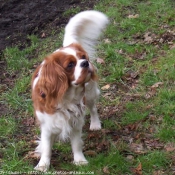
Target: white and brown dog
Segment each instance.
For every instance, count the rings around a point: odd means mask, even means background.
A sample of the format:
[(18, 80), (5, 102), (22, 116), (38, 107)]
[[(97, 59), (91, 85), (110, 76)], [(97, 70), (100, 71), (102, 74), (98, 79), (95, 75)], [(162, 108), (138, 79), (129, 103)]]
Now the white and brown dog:
[(34, 109), (41, 128), (41, 138), (38, 146), (35, 151), (40, 155), (40, 161), (34, 170), (47, 171), (50, 165), (51, 153), (51, 149), (56, 137), (63, 140), (70, 139), (74, 158), (74, 163), (79, 165), (88, 163), (82, 152), (82, 141), (81, 136), (84, 123), (85, 110), (85, 106), (89, 107), (91, 117), (90, 130), (97, 130), (101, 129), (101, 125), (95, 104), (99, 96), (100, 92), (98, 88), (97, 79), (95, 69), (91, 62), (94, 56), (94, 48), (98, 38), (108, 22), (108, 18), (103, 13), (91, 10), (93, 11), (85, 11), (78, 14), (71, 18), (65, 29), (65, 33), (64, 37), (63, 46), (45, 58), (44, 60), (34, 72), (32, 80), (32, 96)]

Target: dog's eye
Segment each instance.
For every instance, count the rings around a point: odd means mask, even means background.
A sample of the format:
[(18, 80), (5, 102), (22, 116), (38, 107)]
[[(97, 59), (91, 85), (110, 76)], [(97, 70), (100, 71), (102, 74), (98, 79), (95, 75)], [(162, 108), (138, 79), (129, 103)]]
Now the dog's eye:
[(86, 59), (86, 56), (84, 55), (82, 55), (81, 59)]
[(67, 67), (68, 68), (72, 68), (76, 65), (75, 64), (74, 62), (70, 62)]

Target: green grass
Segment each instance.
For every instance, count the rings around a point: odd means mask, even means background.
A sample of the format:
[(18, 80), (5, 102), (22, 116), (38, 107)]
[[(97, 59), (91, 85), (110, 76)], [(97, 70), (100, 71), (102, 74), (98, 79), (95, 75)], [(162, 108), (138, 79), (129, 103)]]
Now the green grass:
[(30, 87), (31, 76), (26, 76), (22, 78), (17, 80), (13, 89), (9, 89), (9, 91), (3, 94), (3, 98), (5, 98), (7, 103), (10, 108), (17, 109), (30, 110), (30, 111), (32, 115), (33, 110), (31, 110), (31, 95), (30, 97), (29, 93), (31, 91), (27, 90), (31, 88)]
[(0, 129), (1, 137), (6, 138), (5, 136), (9, 134), (13, 134), (13, 133), (16, 129), (16, 123), (13, 117), (9, 116), (8, 117), (7, 119), (5, 116), (3, 116), (0, 118), (1, 128)]
[(151, 151), (153, 152), (149, 153), (145, 156), (139, 156), (138, 159), (140, 163), (141, 161), (143, 168), (143, 173), (146, 174), (150, 174), (155, 171), (157, 170), (161, 170), (166, 169), (166, 168), (170, 163), (170, 161), (167, 154), (163, 152), (157, 151)]
[(79, 12), (80, 12), (80, 7), (74, 7), (76, 8), (72, 8), (67, 10), (63, 13), (63, 16), (68, 17), (69, 17)]
[[(171, 45), (175, 44), (172, 36), (172, 43), (164, 42), (160, 42), (161, 37), (169, 31), (174, 31), (175, 23), (174, 2), (170, 0), (154, 0), (150, 1), (130, 0), (102, 0), (93, 8), (103, 12), (109, 16), (110, 24), (107, 28), (103, 36), (97, 49), (99, 57), (104, 59), (106, 66), (95, 63), (99, 70), (99, 79), (100, 88), (110, 83), (110, 88), (106, 90), (101, 90), (101, 97), (98, 105), (103, 127), (103, 131), (98, 135), (101, 135), (100, 139), (97, 138), (98, 144), (94, 146), (94, 140), (88, 138), (89, 131), (85, 130), (83, 138), (85, 141), (85, 147), (96, 152), (96, 156), (86, 156), (89, 162), (88, 166), (76, 166), (71, 163), (72, 159), (71, 147), (69, 143), (58, 143), (54, 145), (54, 150), (58, 151), (57, 158), (53, 157), (52, 160), (59, 163), (51, 165), (50, 173), (56, 170), (86, 172), (94, 172), (94, 174), (103, 174), (107, 172), (110, 174), (134, 174), (139, 164), (143, 165), (141, 171), (143, 175), (151, 175), (163, 170), (166, 174), (173, 174), (173, 153), (166, 151), (164, 147), (158, 148), (156, 144), (150, 147), (150, 142), (157, 143), (164, 145), (168, 143), (175, 143), (175, 93), (174, 89), (175, 83), (175, 74), (174, 67), (175, 49), (170, 49)], [(17, 75), (12, 85), (0, 94), (0, 101), (8, 110), (7, 114), (0, 117), (0, 139), (1, 143), (0, 158), (0, 164), (2, 171), (32, 171), (36, 163), (32, 158), (26, 159), (27, 152), (34, 150), (34, 146), (30, 144), (30, 140), (34, 140), (33, 135), (38, 135), (38, 130), (32, 126), (32, 130), (28, 133), (23, 132), (22, 127), (23, 120), (33, 116), (33, 111), (30, 86), (31, 76), (35, 65), (39, 64), (45, 56), (61, 46), (62, 45), (63, 29), (57, 37), (53, 36), (41, 40), (33, 35), (28, 37), (31, 41), (31, 45), (20, 51), (17, 46), (12, 48), (8, 48), (4, 50), (3, 58), (7, 63), (7, 72), (11, 75)], [(156, 37), (153, 43), (146, 43), (143, 38), (148, 31)], [(98, 151), (98, 146), (102, 141), (109, 142), (108, 148), (103, 151)], [(79, 7), (67, 11), (63, 14), (67, 17), (71, 16), (79, 11)], [(144, 154), (138, 151), (133, 150), (132, 143), (143, 146)], [(127, 77), (127, 72), (138, 72), (138, 77)], [(138, 14), (137, 18), (129, 18), (129, 15), (135, 15)], [(113, 108), (117, 111), (108, 116)], [(157, 87), (153, 87), (157, 82), (162, 82)], [(133, 157), (128, 160), (128, 155)], [(110, 94), (107, 99), (106, 93)]]

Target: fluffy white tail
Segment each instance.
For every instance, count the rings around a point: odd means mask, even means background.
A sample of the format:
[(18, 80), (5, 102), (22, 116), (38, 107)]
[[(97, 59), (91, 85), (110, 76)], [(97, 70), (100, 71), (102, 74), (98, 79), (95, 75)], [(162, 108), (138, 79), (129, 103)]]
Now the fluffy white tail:
[(78, 14), (71, 18), (69, 22), (65, 28), (65, 33), (64, 37), (63, 44), (64, 47), (69, 45), (72, 43), (79, 43), (84, 49), (88, 54), (91, 59), (92, 60), (95, 56), (95, 46), (97, 45), (97, 41), (104, 28), (105, 28), (109, 21), (106, 15), (100, 12), (92, 10), (88, 11), (86, 11), (78, 13)]

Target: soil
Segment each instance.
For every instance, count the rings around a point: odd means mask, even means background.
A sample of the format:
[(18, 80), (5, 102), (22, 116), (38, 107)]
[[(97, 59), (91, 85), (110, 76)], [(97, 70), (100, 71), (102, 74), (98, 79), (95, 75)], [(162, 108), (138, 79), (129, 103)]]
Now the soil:
[(21, 49), (28, 44), (27, 36), (33, 34), (37, 35), (42, 38), (42, 33), (46, 33), (44, 34), (48, 37), (52, 30), (55, 29), (59, 32), (60, 27), (64, 26), (68, 21), (69, 16), (62, 15), (66, 10), (71, 9), (78, 7), (82, 11), (88, 9), (92, 9), (94, 4), (99, 0), (87, 1), (89, 0), (80, 1), (82, 0), (50, 0), (52, 1), (42, 0), (33, 1), (29, 0), (0, 0), (0, 39), (1, 37), (0, 44), (0, 54), (7, 47), (18, 45)]

